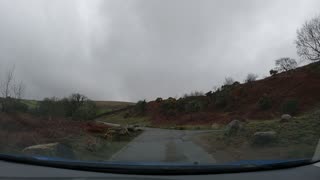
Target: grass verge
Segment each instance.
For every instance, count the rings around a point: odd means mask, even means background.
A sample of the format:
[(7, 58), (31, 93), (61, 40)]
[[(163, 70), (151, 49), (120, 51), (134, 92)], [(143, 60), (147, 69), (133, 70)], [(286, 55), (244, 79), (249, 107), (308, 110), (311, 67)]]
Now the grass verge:
[[(287, 159), (312, 158), (316, 147), (320, 137), (320, 111), (319, 109), (294, 118), (288, 122), (281, 123), (279, 119), (259, 121), (250, 121), (245, 124), (245, 128), (237, 134), (232, 136), (225, 136), (223, 132), (215, 132), (206, 134), (196, 138), (195, 141), (206, 149), (210, 153), (217, 157), (219, 162), (228, 162), (237, 160), (272, 159)], [(253, 133), (263, 131), (275, 131), (277, 134), (277, 142), (263, 146), (253, 146), (251, 142), (252, 142)]]

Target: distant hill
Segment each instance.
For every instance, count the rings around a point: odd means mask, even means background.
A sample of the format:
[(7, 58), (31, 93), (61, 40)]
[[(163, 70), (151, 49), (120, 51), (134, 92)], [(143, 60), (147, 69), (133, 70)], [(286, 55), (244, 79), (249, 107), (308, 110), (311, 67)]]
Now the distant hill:
[(112, 101), (95, 101), (98, 109), (97, 115), (99, 115), (109, 112), (114, 111), (125, 108), (129, 106), (131, 106), (135, 104), (136, 103), (128, 102)]
[(97, 106), (100, 108), (110, 109), (114, 110), (119, 109), (132, 105), (136, 104), (135, 103), (129, 102), (113, 101), (95, 101)]

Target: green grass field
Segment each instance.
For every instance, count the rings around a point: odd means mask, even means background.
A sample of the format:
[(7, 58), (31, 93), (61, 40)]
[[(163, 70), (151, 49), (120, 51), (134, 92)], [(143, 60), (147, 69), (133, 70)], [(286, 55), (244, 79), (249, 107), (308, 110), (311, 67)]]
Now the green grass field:
[(111, 123), (123, 125), (133, 125), (146, 126), (150, 126), (150, 118), (146, 116), (135, 116), (125, 117), (126, 112), (121, 112), (119, 113), (107, 116), (102, 117), (96, 120), (98, 120), (99, 121)]
[(134, 105), (135, 103), (128, 102), (112, 101), (95, 101), (98, 108), (108, 109), (113, 110), (124, 108), (128, 106)]
[(29, 109), (33, 109), (37, 108), (37, 107), (39, 103), (39, 101), (33, 100), (21, 100), (22, 102), (23, 103), (28, 106)]

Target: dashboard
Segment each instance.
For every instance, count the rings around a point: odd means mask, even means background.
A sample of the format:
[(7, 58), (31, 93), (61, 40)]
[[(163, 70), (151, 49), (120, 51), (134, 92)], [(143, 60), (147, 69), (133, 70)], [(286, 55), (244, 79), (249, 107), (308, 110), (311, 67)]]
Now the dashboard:
[(180, 175), (170, 176), (162, 175), (164, 176), (146, 175), (134, 175), (118, 174), (102, 173), (83, 171), (64, 169), (32, 165), (15, 163), (6, 161), (0, 161), (0, 179), (49, 179), (82, 180), (90, 180), (111, 179), (124, 180), (128, 179), (165, 180), (169, 179), (172, 180), (187, 180), (191, 179), (202, 180), (210, 180), (214, 179), (233, 180), (235, 179), (240, 180), (253, 180), (257, 179), (262, 180), (284, 180), (282, 179), (299, 180), (303, 179), (308, 180), (320, 180), (320, 163), (317, 163), (309, 165), (292, 168), (275, 170), (251, 172), (224, 174), (198, 175)]

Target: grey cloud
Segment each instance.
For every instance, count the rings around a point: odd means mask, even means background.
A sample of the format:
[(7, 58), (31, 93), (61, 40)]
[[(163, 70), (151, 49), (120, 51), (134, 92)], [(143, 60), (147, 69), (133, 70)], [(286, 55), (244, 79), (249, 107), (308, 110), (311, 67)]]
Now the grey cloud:
[(17, 75), (27, 83), (28, 97), (41, 99), (46, 96), (64, 96), (73, 92), (81, 92), (94, 99), (137, 101), (144, 98), (151, 99), (161, 96), (165, 97), (182, 95), (193, 90), (210, 90), (213, 86), (221, 84), (225, 76), (231, 76), (240, 81), (250, 72), (256, 73), (262, 76), (267, 74), (269, 69), (273, 67), (273, 60), (282, 56), (289, 56), (297, 58), (294, 43), (296, 29), (306, 20), (318, 14), (319, 1), (313, 0), (258, 1), (254, 0), (239, 1), (197, 0), (109, 0), (105, 1), (95, 0), (44, 1), (36, 0), (26, 2), (15, 0), (0, 0), (0, 60), (1, 70), (13, 64), (17, 66)]

